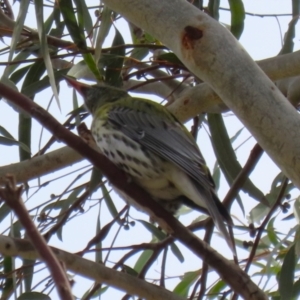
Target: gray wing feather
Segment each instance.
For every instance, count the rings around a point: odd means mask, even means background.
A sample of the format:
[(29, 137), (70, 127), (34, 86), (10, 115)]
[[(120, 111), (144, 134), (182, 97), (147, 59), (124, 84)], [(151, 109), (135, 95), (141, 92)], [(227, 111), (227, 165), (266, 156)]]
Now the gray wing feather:
[(188, 174), (192, 178), (202, 186), (214, 188), (214, 183), (207, 175), (206, 170), (201, 166), (206, 164), (196, 144), (182, 129), (180, 123), (172, 123), (162, 119), (161, 117), (141, 112), (134, 111), (128, 108), (123, 108), (121, 109), (114, 109), (109, 112), (109, 122), (115, 125), (125, 134), (132, 139), (136, 141), (159, 156), (174, 163)]

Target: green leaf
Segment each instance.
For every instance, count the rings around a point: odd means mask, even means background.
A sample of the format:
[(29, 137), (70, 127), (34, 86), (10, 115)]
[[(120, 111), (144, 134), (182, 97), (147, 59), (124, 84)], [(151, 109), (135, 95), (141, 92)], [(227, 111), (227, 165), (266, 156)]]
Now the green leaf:
[(85, 29), (89, 36), (93, 33), (93, 23), (87, 6), (85, 1), (83, 0), (74, 0), (74, 2), (77, 8), (78, 23), (81, 31), (84, 32), (84, 28)]
[(7, 203), (2, 203), (1, 207), (0, 208), (0, 222), (2, 222), (7, 216), (11, 211), (10, 207), (5, 204)]
[(25, 144), (18, 141), (14, 139), (9, 138), (0, 136), (0, 144), (8, 146), (19, 146), (25, 151), (30, 154), (31, 153), (30, 150)]
[(242, 0), (228, 0), (229, 4), (231, 13), (231, 33), (238, 39), (239, 39), (244, 29), (244, 25), (245, 13), (244, 5)]
[(293, 295), (294, 299), (299, 299), (300, 293), (300, 279), (299, 279), (294, 283), (293, 288)]
[(0, 126), (0, 134), (4, 135), (3, 136), (11, 139), (14, 140), (14, 138), (4, 127)]
[(49, 33), (52, 27), (54, 19), (54, 12), (56, 8), (54, 6), (54, 9), (47, 19), (44, 24), (44, 29), (46, 33)]
[[(71, 112), (78, 111), (79, 107), (78, 102), (77, 94), (75, 89), (73, 89), (73, 98), (72, 96), (73, 102), (73, 111)], [(73, 115), (75, 115), (75, 122), (77, 128), (81, 123), (81, 119), (79, 113)], [(89, 188), (91, 189), (90, 186)]]
[[(235, 153), (232, 147), (222, 116), (219, 114), (208, 114), (208, 123), (211, 135), (211, 138), (214, 151), (221, 169), (229, 185), (231, 186), (233, 182), (240, 172), (242, 168), (238, 161)], [(260, 202), (264, 199), (264, 195), (252, 182), (248, 177), (241, 189), (245, 192), (249, 194), (249, 196)], [(240, 204), (242, 208), (242, 204), (240, 203)]]
[(33, 300), (51, 300), (51, 299), (48, 295), (37, 292), (27, 292), (25, 293), (24, 293), (17, 298), (17, 300), (30, 300), (28, 299)]
[[(122, 81), (121, 74), (122, 71), (125, 54), (125, 50), (124, 46), (119, 48), (114, 48), (110, 51), (111, 57), (112, 59), (108, 61), (107, 66), (106, 64), (105, 81), (109, 84), (118, 87), (122, 85)], [(122, 36), (119, 31), (115, 29), (116, 30), (114, 39), (112, 44), (113, 48), (115, 46), (120, 46), (124, 45), (124, 41)]]
[(103, 294), (108, 290), (109, 286), (102, 287), (102, 284), (101, 287), (94, 292), (93, 295), (90, 295), (91, 289), (87, 290), (84, 294), (81, 299), (86, 299), (86, 296), (89, 295), (90, 297), (89, 299), (99, 298), (99, 296)]
[(295, 250), (295, 246), (293, 245), (288, 251), (284, 259), (283, 263), (279, 277), (279, 290), (281, 298), (281, 299), (288, 300), (292, 300), (293, 298), (294, 275), (295, 269), (296, 259)]
[[(6, 67), (5, 74), (8, 76), (14, 72), (15, 70), (19, 68), (21, 64), (16, 63), (16, 62), (21, 61), (25, 61), (31, 54), (31, 52), (29, 51), (21, 51), (21, 52), (17, 54), (13, 60), (14, 64), (9, 65)], [(21, 68), (17, 71), (16, 72), (20, 71), (21, 69), (25, 69), (30, 67), (30, 65)], [(14, 81), (12, 77), (14, 75), (11, 75), (10, 78), (14, 83), (17, 83), (20, 79), (18, 81)]]
[(148, 261), (152, 255), (153, 254), (153, 250), (146, 250), (142, 252), (142, 253), (135, 264), (134, 269), (137, 273), (140, 273), (143, 268)]
[(59, 1), (59, 7), (69, 33), (72, 39), (79, 49), (83, 50), (87, 50), (86, 42), (83, 30), (79, 26), (76, 19), (73, 6), (71, 0), (66, 0), (62, 1)]
[(97, 188), (101, 185), (99, 184), (103, 184), (102, 179), (103, 179), (103, 175), (101, 171), (97, 168), (93, 167), (90, 180), (89, 187), (89, 193), (91, 196), (93, 192), (96, 191), (96, 187)]
[(185, 260), (183, 255), (180, 250), (175, 243), (172, 243), (170, 246), (172, 252), (178, 260), (182, 263), (185, 261), (183, 260)]
[[(61, 203), (63, 204), (58, 218), (57, 219), (58, 224), (64, 216), (64, 214), (73, 203), (78, 199), (77, 196), (83, 191), (84, 187), (85, 186), (81, 186), (74, 189), (72, 193), (70, 194), (66, 200)], [(60, 240), (62, 241), (62, 234), (63, 226), (61, 226), (57, 231), (57, 235)]]
[(136, 277), (138, 276), (138, 272), (137, 272), (129, 266), (125, 264), (123, 264), (122, 267), (122, 272), (123, 272), (132, 276)]
[[(50, 86), (49, 77), (47, 74), (45, 77), (44, 77), (40, 80), (34, 82), (24, 88), (23, 93), (25, 95), (29, 97), (31, 97), (37, 93), (38, 93), (47, 88)], [(54, 72), (56, 80), (59, 81), (64, 79), (64, 77), (62, 76), (66, 75), (69, 69), (67, 68), (68, 69), (64, 69), (57, 71)]]
[(188, 272), (184, 274), (183, 278), (179, 284), (177, 285), (173, 291), (176, 294), (184, 297), (184, 298), (188, 297), (188, 293), (190, 288), (197, 279), (201, 274), (201, 270), (197, 270), (197, 271)]
[(244, 127), (243, 127), (237, 131), (234, 135), (234, 137), (233, 135), (230, 139), (231, 144), (233, 144), (236, 139), (238, 138), (242, 131), (243, 131)]
[[(144, 227), (154, 235), (157, 239), (161, 241), (165, 239), (167, 236), (164, 232), (159, 229), (154, 225), (150, 223), (143, 220), (138, 220)], [(184, 261), (184, 257), (179, 249), (175, 243), (172, 243), (170, 246), (172, 252), (180, 262), (182, 262)]]
[[(19, 114), (19, 133), (18, 131), (20, 141), (19, 152), (20, 161), (26, 160), (31, 158), (31, 131), (32, 121), (31, 117), (21, 112)], [(26, 147), (25, 149), (23, 145), (27, 146)]]
[[(141, 44), (141, 36), (143, 35), (143, 31), (135, 25), (131, 23), (128, 23), (128, 24), (130, 31), (133, 45), (134, 44)], [(135, 48), (131, 51), (130, 58), (132, 58), (136, 60), (141, 60), (146, 57), (149, 53), (149, 49), (146, 47), (138, 47), (136, 48)], [(131, 64), (131, 60), (127, 60), (125, 63), (125, 65), (129, 65)]]
[[(104, 183), (101, 186), (102, 194), (109, 211), (114, 219), (115, 218), (116, 218), (118, 214), (118, 212), (111, 197), (110, 198), (110, 194), (107, 189)], [(117, 220), (118, 224), (122, 225), (120, 221), (121, 220)]]
[[(20, 145), (19, 150), (20, 161), (26, 160), (31, 158), (30, 150), (31, 148), (31, 131), (32, 121), (31, 117), (26, 113), (20, 112), (19, 115), (19, 141), (28, 147), (29, 151), (25, 151)], [(24, 80), (21, 90), (21, 93), (24, 93), (24, 89), (31, 84), (40, 80), (41, 76), (44, 74), (46, 69), (44, 61), (37, 61), (31, 65)], [(35, 94), (32, 94), (30, 99), (34, 100)]]
[(295, 239), (294, 237), (295, 247), (295, 252), (298, 258), (299, 256), (300, 258), (300, 226), (298, 226), (296, 230)]
[(86, 64), (92, 72), (97, 80), (100, 81), (102, 81), (102, 75), (101, 75), (94, 59), (94, 58), (91, 53), (82, 53), (83, 57)]
[(30, 65), (19, 69), (12, 74), (9, 78), (9, 80), (10, 80), (16, 84), (23, 78), (28, 71), (31, 66), (32, 65)]
[(221, 293), (227, 286), (227, 285), (223, 280), (219, 280), (216, 284), (214, 284), (210, 290), (209, 290), (207, 294), (209, 298), (210, 299), (217, 298)]
[(12, 277), (16, 275), (11, 276), (11, 274), (14, 274), (13, 270), (14, 270), (13, 264), (14, 265), (13, 259), (14, 258), (5, 256), (4, 258), (3, 256), (2, 268), (3, 266), (3, 271), (4, 275), (8, 275), (9, 276), (5, 276), (5, 279), (2, 294), (2, 299), (6, 299), (5, 295), (9, 295), (10, 293), (13, 289), (14, 283), (14, 278)]
[[(283, 180), (285, 179), (284, 175), (280, 172), (275, 178), (272, 183), (271, 187), (271, 191), (265, 197), (270, 205), (271, 206), (274, 204), (277, 199), (279, 193), (281, 189), (281, 185)], [(259, 204), (251, 210), (250, 215), (252, 222), (259, 222), (265, 217), (269, 210), (269, 208), (262, 204)], [(287, 186), (286, 190), (286, 194), (290, 192), (291, 190), (295, 188), (293, 184), (289, 183)]]
[(293, 209), (294, 215), (296, 219), (298, 224), (300, 225), (300, 197), (297, 197), (296, 201), (294, 203)]
[(275, 217), (271, 219), (268, 224), (267, 231), (268, 237), (271, 242), (274, 246), (278, 245), (279, 242), (278, 241), (277, 235), (276, 235), (274, 226), (274, 222), (276, 218)]
[(179, 65), (185, 68), (186, 68), (179, 58), (173, 53), (167, 52), (169, 53), (164, 53), (160, 55), (158, 55), (156, 60), (159, 61), (164, 61), (174, 64)]
[[(100, 263), (102, 263), (102, 250), (101, 252), (102, 244), (102, 239), (100, 239), (95, 243), (95, 247), (97, 250), (95, 252), (95, 262)], [(101, 211), (99, 205), (99, 210), (97, 218), (96, 229), (96, 236), (98, 236), (98, 234), (101, 230), (100, 215)]]
[[(10, 50), (8, 60), (9, 63), (12, 60), (16, 47), (17, 44), (20, 40), (21, 33), (24, 27), (24, 23), (27, 15), (30, 0), (25, 0), (20, 2), (20, 7), (18, 16), (14, 26), (13, 33), (11, 41)], [(10, 74), (6, 72), (10, 69), (6, 68), (4, 72), (5, 77), (9, 75)]]
[[(145, 47), (143, 48), (138, 47), (136, 48), (135, 48), (131, 51), (130, 58), (133, 58), (135, 60), (141, 60), (146, 57), (149, 53), (149, 49)], [(130, 60), (128, 60), (125, 65), (127, 65), (131, 63)]]
[(112, 10), (105, 5), (101, 13), (101, 23), (97, 33), (96, 44), (97, 46), (95, 50), (95, 61), (97, 65), (101, 57), (103, 43), (109, 32), (112, 25), (111, 14), (112, 16)]
[(19, 222), (21, 221), (17, 221), (15, 222), (14, 222), (10, 228), (9, 236), (16, 238), (21, 238), (21, 230), (23, 229), (23, 225)]
[(68, 200), (64, 199), (61, 199), (61, 200), (53, 202), (49, 204), (44, 207), (43, 208), (40, 213), (40, 215), (42, 215), (46, 213), (50, 210), (50, 211), (55, 210), (59, 210), (67, 206), (66, 201)]
[(220, 0), (209, 0), (208, 5), (208, 9), (210, 16), (216, 20), (219, 20), (219, 14)]
[(166, 238), (167, 236), (163, 231), (159, 229), (154, 225), (150, 223), (143, 220), (138, 220), (143, 226), (157, 238), (160, 240), (162, 240)]
[(34, 267), (36, 261), (35, 260), (23, 259), (22, 270), (22, 272), (24, 283), (26, 293), (31, 291), (32, 281), (33, 281)]
[[(49, 78), (50, 84), (59, 109), (60, 109), (60, 105), (57, 88), (56, 85), (55, 80), (52, 63), (49, 52), (47, 39), (44, 26), (43, 8), (44, 8), (43, 4), (43, 0), (35, 0), (35, 5), (34, 5), (36, 13), (37, 25), (38, 33), (40, 42), (41, 54), (44, 59), (45, 64)], [(61, 1), (59, 3), (63, 2), (65, 1)]]

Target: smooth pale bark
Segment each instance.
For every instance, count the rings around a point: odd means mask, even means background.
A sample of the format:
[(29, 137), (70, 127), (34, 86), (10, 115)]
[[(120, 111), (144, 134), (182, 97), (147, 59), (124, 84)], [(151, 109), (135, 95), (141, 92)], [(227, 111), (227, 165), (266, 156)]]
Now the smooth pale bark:
[(31, 159), (23, 161), (22, 162), (0, 167), (0, 185), (3, 185), (5, 182), (5, 176), (8, 174), (13, 174), (15, 177), (17, 183), (20, 183), (28, 181), (32, 179), (37, 178), (74, 164), (79, 162), (84, 159), (80, 154), (71, 148), (67, 147), (64, 147), (59, 149), (40, 156), (35, 157)]
[[(52, 247), (51, 248), (56, 256), (63, 264), (70, 271), (98, 282), (113, 286), (130, 294), (138, 296), (141, 298), (151, 300), (183, 300), (183, 298), (159, 286), (146, 282), (146, 281), (125, 273), (114, 270), (104, 266), (103, 264), (98, 263), (85, 259), (78, 255), (74, 254)], [(0, 235), (0, 253), (5, 256), (17, 256), (26, 259), (32, 259), (30, 260), (40, 259), (39, 255), (32, 244), (28, 240), (14, 239), (6, 236)]]
[(206, 82), (212, 88), (248, 129), (274, 161), (295, 184), (300, 188), (300, 118), (297, 112), (281, 93), (274, 84), (255, 63), (228, 30), (185, 0), (121, 0), (103, 0), (109, 7), (123, 15), (128, 20), (150, 33), (171, 49), (194, 74)]

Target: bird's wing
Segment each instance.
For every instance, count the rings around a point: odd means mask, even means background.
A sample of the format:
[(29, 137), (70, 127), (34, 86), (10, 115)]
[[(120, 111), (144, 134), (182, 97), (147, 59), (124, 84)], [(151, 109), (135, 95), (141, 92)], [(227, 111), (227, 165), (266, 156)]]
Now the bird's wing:
[[(157, 155), (175, 164), (203, 187), (210, 189), (214, 189), (214, 183), (212, 179), (197, 145), (192, 137), (188, 134), (183, 126), (177, 119), (168, 113), (166, 117), (160, 113), (150, 112), (133, 109), (129, 107), (116, 106), (108, 111), (108, 121), (117, 126), (119, 130), (129, 137), (153, 152)], [(142, 101), (138, 99), (137, 101)]]
[[(202, 196), (206, 207), (220, 231), (222, 232), (230, 247), (234, 252), (233, 240), (227, 230), (223, 222), (225, 221), (229, 224), (233, 224), (227, 209), (222, 205), (214, 191), (214, 183), (206, 166), (204, 160), (196, 143), (183, 126), (175, 117), (167, 112), (162, 112), (154, 106), (148, 107), (148, 109), (137, 109), (133, 102), (143, 100), (131, 98), (133, 109), (128, 105), (113, 106), (108, 113), (108, 122), (115, 126), (126, 135), (165, 160), (172, 162), (187, 174), (192, 180), (191, 182)], [(198, 205), (201, 206), (199, 201), (192, 200)]]

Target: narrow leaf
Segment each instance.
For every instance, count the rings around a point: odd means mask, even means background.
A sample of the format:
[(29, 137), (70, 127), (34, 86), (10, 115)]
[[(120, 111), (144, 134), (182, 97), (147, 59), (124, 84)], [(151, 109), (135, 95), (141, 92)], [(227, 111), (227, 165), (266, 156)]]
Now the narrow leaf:
[(111, 17), (112, 13), (112, 10), (105, 5), (102, 11), (101, 16), (101, 23), (97, 33), (96, 43), (95, 52), (95, 56), (94, 54), (96, 65), (97, 65), (100, 59), (102, 50), (102, 46), (104, 42), (104, 41), (108, 34), (112, 25)]
[[(112, 56), (112, 58), (108, 63), (106, 67), (105, 80), (108, 84), (118, 87), (122, 85), (122, 80), (121, 75), (125, 54), (125, 48), (114, 48), (109, 52)], [(115, 28), (116, 31), (112, 46), (117, 46), (124, 45), (124, 41), (122, 36), (119, 31)]]
[[(49, 78), (50, 84), (59, 109), (61, 109), (56, 85), (55, 80), (52, 63), (51, 60), (48, 47), (47, 39), (44, 27), (43, 6), (43, 0), (35, 0), (35, 7), (37, 23), (38, 32), (40, 43), (41, 50), (41, 54), (44, 59), (45, 64)], [(65, 1), (60, 1), (63, 2)]]
[[(27, 15), (30, 0), (22, 0), (20, 3), (20, 7), (18, 16), (16, 20), (13, 32), (10, 48), (9, 56), (8, 58), (8, 62), (10, 62), (12, 60), (16, 47), (17, 44), (20, 40), (21, 33), (23, 29), (25, 20)], [(4, 71), (4, 76), (8, 76), (9, 74)], [(9, 68), (6, 69), (9, 70)]]
[[(208, 114), (208, 123), (211, 134), (213, 148), (221, 169), (229, 185), (231, 185), (242, 169), (242, 168), (238, 161), (235, 153), (232, 147), (222, 116), (219, 114)], [(249, 178), (248, 178), (242, 188), (243, 191), (256, 200), (260, 202), (264, 199), (264, 195), (252, 182)]]
[(279, 278), (279, 290), (281, 297), (281, 299), (288, 300), (292, 300), (293, 298), (294, 273), (295, 269), (296, 258), (295, 251), (295, 246), (292, 246), (287, 253), (284, 259)]
[(243, 2), (242, 0), (228, 0), (229, 4), (231, 13), (231, 33), (238, 39), (239, 39), (243, 31), (244, 27), (245, 11), (244, 7)]
[(146, 250), (142, 252), (142, 253), (138, 259), (134, 267), (134, 269), (137, 273), (141, 273), (140, 272), (148, 261), (152, 255), (153, 254), (153, 250)]
[(177, 285), (173, 291), (176, 294), (185, 297), (185, 298), (188, 297), (189, 289), (201, 274), (201, 270), (196, 270), (198, 271), (189, 272), (185, 273), (183, 278), (181, 282)]
[(83, 30), (81, 29), (77, 23), (72, 2), (71, 0), (66, 0), (62, 1), (59, 1), (59, 7), (69, 33), (72, 39), (79, 49), (84, 50), (86, 50), (87, 46), (86, 47), (86, 42)]

